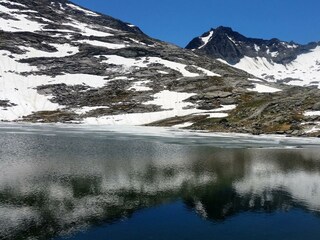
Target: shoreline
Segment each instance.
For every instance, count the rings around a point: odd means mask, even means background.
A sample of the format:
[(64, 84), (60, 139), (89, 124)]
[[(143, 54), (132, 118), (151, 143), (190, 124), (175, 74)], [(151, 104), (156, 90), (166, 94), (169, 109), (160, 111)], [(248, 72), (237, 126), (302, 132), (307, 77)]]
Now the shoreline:
[(302, 137), (268, 134), (255, 135), (247, 133), (236, 133), (214, 132), (194, 130), (173, 128), (173, 127), (132, 126), (128, 125), (92, 125), (76, 124), (54, 123), (0, 123), (0, 132), (10, 133), (51, 135), (64, 134), (75, 134), (79, 135), (80, 132), (82, 136), (89, 134), (94, 134), (102, 138), (105, 137), (112, 137), (121, 136), (134, 138), (159, 139), (177, 144), (200, 144), (216, 146), (236, 147), (279, 148), (293, 148), (316, 147), (320, 147), (320, 138), (312, 137)]

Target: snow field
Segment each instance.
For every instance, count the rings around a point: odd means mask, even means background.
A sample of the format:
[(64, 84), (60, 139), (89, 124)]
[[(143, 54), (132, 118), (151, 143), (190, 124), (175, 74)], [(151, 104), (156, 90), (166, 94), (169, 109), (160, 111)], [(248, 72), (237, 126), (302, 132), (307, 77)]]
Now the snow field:
[[(51, 111), (59, 109), (64, 107), (50, 101), (50, 97), (38, 94), (36, 88), (38, 86), (49, 84), (57, 84), (64, 83), (68, 85), (84, 84), (88, 86), (97, 88), (105, 85), (107, 81), (101, 76), (82, 74), (71, 74), (59, 75), (55, 77), (45, 76), (36, 76), (34, 75), (24, 76), (19, 73), (24, 72), (28, 72), (37, 71), (37, 68), (24, 63), (20, 63), (9, 57), (11, 54), (10, 52), (1, 50), (0, 55), (0, 100), (8, 100), (12, 103), (18, 105), (13, 107), (3, 108), (0, 107), (0, 119), (10, 121), (17, 120), (23, 116), (31, 114), (32, 112), (41, 111)], [(41, 54), (43, 54), (41, 50)]]
[(28, 31), (32, 32), (37, 31), (41, 31), (45, 25), (31, 20), (29, 19), (28, 15), (20, 13), (18, 9), (14, 9), (8, 8), (2, 5), (0, 5), (0, 12), (2, 12), (8, 14), (14, 18), (15, 19), (10, 19), (0, 18), (0, 30), (6, 31), (9, 32), (15, 32)]
[[(209, 115), (210, 118), (216, 118), (225, 117), (229, 115), (224, 111), (229, 111), (235, 108), (237, 105), (226, 105), (221, 107), (221, 108), (209, 111), (196, 109), (194, 105), (190, 103), (183, 101), (196, 94), (188, 93), (183, 93), (164, 90), (154, 95), (154, 100), (143, 103), (146, 104), (153, 104), (161, 106), (164, 111), (144, 113), (138, 113), (117, 115), (98, 117), (100, 118), (90, 118), (84, 119), (83, 123), (90, 124), (122, 125), (142, 125), (165, 119), (174, 117), (179, 116), (192, 115), (190, 114), (201, 115)], [(195, 108), (188, 108), (192, 106)]]
[[(162, 59), (157, 57), (144, 57), (139, 60), (137, 59), (127, 58), (115, 55), (102, 55), (108, 59), (102, 61), (105, 63), (118, 65), (122, 65), (125, 70), (128, 70), (134, 67), (145, 68), (147, 68), (149, 64), (151, 64), (155, 63), (163, 65), (168, 68), (170, 68), (181, 73), (184, 77), (197, 77), (201, 75), (198, 73), (194, 73), (187, 70), (186, 69), (187, 65)], [(198, 70), (202, 71), (203, 75), (210, 76), (221, 76), (208, 70), (196, 66), (192, 66), (194, 67)]]
[[(233, 66), (248, 72), (256, 76), (264, 79), (268, 81), (272, 81), (281, 80), (289, 78), (293, 79), (286, 84), (300, 86), (304, 86), (317, 85), (320, 89), (320, 45), (310, 51), (309, 53), (302, 54), (297, 57), (297, 59), (286, 65), (279, 64), (270, 62), (265, 58), (255, 58), (245, 57), (240, 60), (240, 62)], [(267, 78), (268, 76), (273, 76), (274, 79)]]

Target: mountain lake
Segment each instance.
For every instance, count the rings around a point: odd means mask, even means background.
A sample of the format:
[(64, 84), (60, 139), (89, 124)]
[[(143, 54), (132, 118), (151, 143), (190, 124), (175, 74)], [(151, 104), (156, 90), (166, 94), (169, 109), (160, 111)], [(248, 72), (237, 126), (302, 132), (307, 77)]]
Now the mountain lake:
[(112, 127), (69, 125), (0, 124), (0, 239), (45, 239), (64, 240), (105, 239), (109, 240), (130, 239), (288, 239), (320, 239), (320, 140), (309, 138), (288, 138), (277, 136), (260, 136), (202, 133), (176, 129), (136, 127)]

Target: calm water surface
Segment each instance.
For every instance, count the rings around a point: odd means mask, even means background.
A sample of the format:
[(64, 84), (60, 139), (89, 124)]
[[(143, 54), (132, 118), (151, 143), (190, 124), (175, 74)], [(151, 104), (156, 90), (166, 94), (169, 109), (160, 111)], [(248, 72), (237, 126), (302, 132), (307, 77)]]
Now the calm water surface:
[(293, 140), (263, 139), (242, 136), (233, 138), (220, 136), (214, 137), (192, 136), (170, 132), (156, 136), (127, 133), (95, 129), (81, 128), (0, 125), (0, 239), (112, 239), (301, 239), (320, 239), (320, 149), (317, 141), (300, 143)]

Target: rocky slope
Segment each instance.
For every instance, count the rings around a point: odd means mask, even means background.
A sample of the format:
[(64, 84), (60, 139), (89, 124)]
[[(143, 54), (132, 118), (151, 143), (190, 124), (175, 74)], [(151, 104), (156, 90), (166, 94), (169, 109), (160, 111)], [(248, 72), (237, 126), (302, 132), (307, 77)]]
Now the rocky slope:
[(185, 127), (215, 131), (261, 133), (284, 133), (298, 135), (310, 134), (317, 135), (317, 128), (313, 129), (313, 124), (318, 120), (318, 116), (308, 115), (308, 111), (319, 107), (316, 100), (320, 95), (318, 89), (293, 87), (261, 80), (248, 73), (211, 58), (146, 36), (139, 28), (119, 20), (84, 9), (66, 0), (37, 0), (32, 2), (25, 0), (0, 0), (0, 117), (1, 121), (60, 122), (66, 123), (152, 125)]

